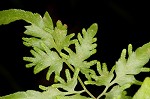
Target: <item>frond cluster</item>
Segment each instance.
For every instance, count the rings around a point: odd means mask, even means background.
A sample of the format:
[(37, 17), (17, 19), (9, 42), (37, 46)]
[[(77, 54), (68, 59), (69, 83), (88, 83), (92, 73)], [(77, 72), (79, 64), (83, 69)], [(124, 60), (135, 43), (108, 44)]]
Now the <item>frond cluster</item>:
[[(143, 86), (137, 93), (141, 93), (145, 95), (143, 92), (143, 87), (146, 88), (145, 85), (150, 80), (147, 77), (143, 84), (135, 78), (135, 74), (136, 75), (142, 72), (149, 72), (150, 68), (143, 66), (149, 61), (150, 57), (150, 42), (138, 48), (134, 51), (132, 51), (132, 46), (133, 45), (129, 44), (128, 49), (123, 49), (120, 57), (116, 63), (109, 72), (106, 63), (100, 63), (100, 61), (96, 60), (87, 61), (92, 55), (96, 53), (96, 49), (97, 45), (96, 43), (97, 39), (95, 36), (99, 26), (95, 23), (90, 26), (87, 30), (83, 28), (82, 33), (78, 33), (76, 39), (72, 38), (76, 35), (73, 33), (67, 34), (67, 25), (63, 24), (60, 20), (57, 21), (56, 26), (54, 26), (51, 18), (47, 11), (42, 18), (41, 15), (27, 11), (15, 9), (10, 9), (8, 10), (0, 11), (0, 25), (4, 24), (8, 24), (14, 21), (19, 20), (24, 20), (32, 25), (25, 26), (26, 30), (27, 31), (23, 32), (31, 37), (23, 37), (23, 44), (28, 47), (31, 47), (31, 51), (32, 57), (24, 57), (23, 60), (30, 62), (26, 66), (27, 68), (34, 67), (34, 74), (36, 74), (47, 68), (48, 68), (46, 79), (49, 80), (52, 73), (55, 73), (55, 83), (48, 87), (39, 86), (44, 92), (32, 91), (34, 90), (29, 90), (25, 92), (19, 92), (1, 97), (0, 99), (39, 99), (67, 99), (71, 98), (76, 99), (99, 99), (103, 96), (105, 96), (105, 99), (131, 99), (132, 97), (127, 95), (126, 89), (131, 87), (130, 86), (134, 84)], [(88, 84), (92, 85), (101, 86), (105, 86), (104, 91), (96, 98), (86, 89), (85, 85), (89, 85)], [(64, 63), (68, 65), (68, 69), (65, 70), (66, 80), (63, 79), (60, 74), (63, 68)], [(79, 82), (83, 88), (83, 90), (76, 91), (75, 88)], [(83, 82), (80, 77), (79, 73), (81, 73), (85, 76), (87, 80)], [(89, 95), (89, 97), (83, 96), (80, 94), (86, 91)], [(75, 45), (75, 51), (69, 47), (71, 45)], [(96, 66), (97, 71), (93, 70), (90, 66)], [(140, 99), (137, 94), (136, 94), (134, 99)], [(71, 77), (71, 70), (74, 72), (73, 77)], [(111, 86), (112, 88), (108, 90)], [(63, 92), (60, 88), (64, 90)], [(128, 53), (128, 55), (125, 54)]]

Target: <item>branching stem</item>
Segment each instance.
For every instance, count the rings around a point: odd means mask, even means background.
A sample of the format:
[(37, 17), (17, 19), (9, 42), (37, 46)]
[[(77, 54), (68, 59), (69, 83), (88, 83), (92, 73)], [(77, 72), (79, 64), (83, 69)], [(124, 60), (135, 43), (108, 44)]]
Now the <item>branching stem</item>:
[(83, 88), (87, 93), (88, 94), (94, 99), (96, 99), (87, 89), (79, 76), (78, 75), (78, 80)]
[(104, 90), (96, 99), (100, 99), (106, 92), (108, 90), (109, 86), (106, 86)]
[(115, 79), (107, 86), (106, 86), (104, 90), (96, 99), (100, 99), (107, 91), (109, 87), (115, 84), (116, 79)]
[[(87, 89), (80, 77), (78, 75), (78, 78), (77, 78), (82, 87), (89, 96), (91, 96), (91, 98), (96, 99)], [(73, 72), (74, 72), (74, 68), (64, 59), (64, 61)]]

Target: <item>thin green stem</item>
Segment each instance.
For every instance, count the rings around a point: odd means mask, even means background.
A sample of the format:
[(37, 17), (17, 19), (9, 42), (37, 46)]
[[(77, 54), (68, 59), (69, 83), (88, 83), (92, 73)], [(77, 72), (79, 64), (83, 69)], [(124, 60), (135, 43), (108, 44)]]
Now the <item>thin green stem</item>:
[(109, 86), (106, 86), (104, 90), (96, 99), (100, 99), (106, 92), (108, 90)]
[(85, 91), (86, 91), (88, 95), (92, 97), (94, 99), (96, 99), (87, 89), (79, 76), (78, 75), (78, 80)]
[[(91, 98), (96, 99), (87, 89), (80, 77), (78, 75), (78, 78), (77, 78), (82, 87), (89, 96), (91, 96)], [(74, 68), (64, 59), (64, 61), (73, 72), (74, 72)]]
[(104, 90), (96, 99), (100, 99), (107, 91), (109, 87), (115, 84), (116, 79), (115, 79), (107, 86), (106, 86)]

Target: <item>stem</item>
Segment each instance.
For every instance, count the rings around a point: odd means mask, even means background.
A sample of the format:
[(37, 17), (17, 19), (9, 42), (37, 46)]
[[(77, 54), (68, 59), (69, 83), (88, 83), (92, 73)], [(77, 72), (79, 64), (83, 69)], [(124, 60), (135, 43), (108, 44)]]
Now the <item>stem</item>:
[[(82, 87), (89, 96), (91, 96), (91, 98), (96, 99), (87, 89), (84, 84), (80, 77), (78, 75), (78, 78), (77, 78)], [(73, 72), (74, 72), (74, 68), (64, 59), (64, 61)]]
[(90, 96), (94, 99), (96, 99), (87, 89), (79, 76), (78, 75), (78, 80), (83, 88), (87, 93), (88, 95), (89, 93), (89, 97)]
[(107, 86), (106, 86), (104, 90), (96, 99), (99, 99), (105, 94), (109, 87), (113, 85), (114, 84), (115, 84), (116, 79), (114, 80)]
[(110, 86), (106, 86), (106, 88), (104, 90), (96, 99), (100, 99), (100, 97), (101, 97), (105, 94), (109, 87)]

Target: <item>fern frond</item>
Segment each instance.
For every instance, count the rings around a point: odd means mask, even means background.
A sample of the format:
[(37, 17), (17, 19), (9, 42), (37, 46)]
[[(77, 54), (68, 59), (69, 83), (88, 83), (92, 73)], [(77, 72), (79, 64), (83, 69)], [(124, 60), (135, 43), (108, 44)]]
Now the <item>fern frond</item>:
[[(50, 49), (53, 48), (54, 48), (59, 52), (65, 47), (67, 47), (72, 44), (75, 43), (76, 40), (71, 40), (71, 39), (74, 35), (73, 33), (69, 35), (67, 35), (67, 26), (62, 24), (61, 21), (57, 21), (56, 26), (53, 30), (53, 28), (52, 26), (50, 27), (51, 23), (52, 24), (51, 21), (49, 25), (47, 22), (48, 26), (44, 25), (44, 27), (45, 28), (39, 27), (33, 24), (29, 26), (26, 26), (26, 30), (27, 29), (24, 33), (31, 36), (34, 36), (30, 38), (23, 38), (24, 42), (23, 43), (27, 46), (42, 48), (40, 44), (42, 42), (46, 44)], [(47, 24), (44, 22), (44, 18), (46, 21), (46, 17), (45, 16), (48, 16), (46, 13), (43, 19), (43, 24)], [(50, 15), (47, 20), (52, 20), (49, 17), (50, 17)], [(49, 26), (50, 28), (48, 28)]]
[[(111, 82), (109, 86), (108, 85), (106, 89), (107, 91), (107, 89), (110, 85), (117, 84), (118, 84), (115, 88), (115, 86), (111, 89), (110, 93), (109, 91), (107, 94), (105, 90), (102, 94), (105, 94), (107, 98), (108, 97), (113, 97), (119, 99), (128, 99), (128, 98), (130, 99), (131, 98), (127, 96), (123, 96), (126, 95), (122, 93), (126, 92), (124, 90), (128, 88), (132, 85), (134, 84), (139, 85), (143, 84), (142, 83), (142, 82), (137, 80), (134, 76), (139, 73), (145, 71), (145, 72), (149, 72), (150, 67), (145, 69), (144, 65), (149, 61), (150, 57), (150, 50), (149, 52), (150, 46), (150, 42), (148, 43), (143, 45), (143, 46), (136, 49), (134, 53), (132, 50), (132, 46), (133, 45), (129, 44), (128, 49), (128, 55), (129, 53), (127, 60), (126, 57), (126, 49), (123, 49), (122, 54), (121, 52), (121, 56), (117, 62), (116, 61), (115, 70), (116, 76), (114, 80), (112, 81)], [(117, 91), (119, 91), (118, 96), (114, 96), (115, 89)], [(122, 87), (125, 86), (127, 87)], [(120, 92), (119, 90), (120, 88)], [(117, 92), (116, 93), (117, 95)]]
[[(35, 14), (31, 12), (22, 10), (14, 9), (8, 9), (10, 10), (5, 10), (0, 12), (0, 25), (3, 24), (7, 24), (14, 21), (19, 20), (24, 20), (29, 23), (31, 23), (31, 25), (29, 26), (25, 26), (26, 30), (24, 33), (31, 36), (30, 38), (25, 37), (21, 38), (24, 40), (23, 44), (29, 47), (33, 47), (33, 50), (31, 50), (31, 54), (32, 53), (34, 57), (24, 57), (24, 60), (32, 63), (27, 64), (26, 67), (30, 67), (35, 66), (34, 71), (35, 74), (50, 66), (49, 70), (48, 71), (46, 79), (47, 78), (48, 80), (52, 72), (54, 72), (58, 75), (59, 75), (62, 68), (63, 63), (59, 55), (61, 51), (64, 47), (69, 47), (69, 45), (73, 44), (77, 41), (75, 40), (71, 40), (71, 39), (74, 35), (73, 33), (69, 35), (67, 35), (67, 26), (62, 24), (61, 21), (57, 21), (55, 29), (53, 26), (52, 20), (47, 11), (46, 14), (45, 12), (43, 19), (39, 14), (35, 13)], [(52, 48), (56, 49), (52, 51), (51, 50)], [(43, 44), (44, 46), (44, 47), (42, 46)], [(47, 51), (50, 50), (49, 52)], [(46, 51), (48, 52), (45, 52)]]
[(108, 71), (106, 63), (103, 63), (102, 68), (100, 62), (97, 62), (97, 70), (99, 74), (99, 75), (98, 77), (94, 71), (93, 75), (91, 72), (91, 76), (90, 74), (91, 78), (92, 78), (96, 81), (88, 80), (90, 81), (85, 81), (85, 84), (93, 84), (99, 86), (106, 85), (104, 86), (109, 86), (110, 83), (114, 77), (114, 74), (113, 73), (115, 68), (114, 66), (110, 72)]
[(52, 34), (53, 38), (55, 42), (55, 47), (54, 47), (58, 52), (62, 52), (60, 51), (65, 47), (69, 47), (69, 45), (73, 44), (78, 40), (73, 39), (72, 41), (71, 39), (75, 34), (74, 33), (67, 35), (67, 25), (64, 24), (64, 26), (61, 21), (58, 20), (56, 24), (56, 26), (53, 33)]
[[(43, 17), (37, 13), (33, 13), (29, 11), (26, 11), (18, 9), (11, 9), (7, 10), (0, 11), (0, 25), (4, 25), (19, 20), (24, 20), (32, 25), (25, 26), (26, 30), (24, 33), (30, 37), (22, 37), (24, 45), (32, 48), (30, 52), (34, 56), (30, 57), (25, 57), (22, 59), (31, 63), (26, 64), (26, 68), (34, 67), (34, 75), (47, 68), (49, 68), (45, 79), (49, 80), (52, 73), (55, 73), (55, 80), (59, 81), (49, 87), (40, 86), (41, 89), (45, 91), (41, 92), (36, 91), (32, 90), (29, 90), (25, 92), (19, 92), (12, 94), (0, 97), (0, 99), (13, 99), (11, 98), (20, 99), (66, 99), (70, 98), (75, 99), (79, 98), (80, 99), (89, 99), (93, 98), (95, 99), (99, 99), (103, 96), (105, 96), (105, 99), (132, 99), (128, 96), (126, 89), (130, 87), (130, 86), (134, 84), (138, 85), (142, 85), (138, 92), (134, 95), (133, 99), (136, 98), (141, 99), (141, 94), (143, 95), (142, 98), (149, 97), (149, 88), (150, 78), (146, 78), (143, 83), (135, 78), (135, 74), (136, 75), (142, 72), (150, 72), (150, 68), (143, 66), (150, 60), (150, 42), (138, 48), (134, 51), (132, 51), (132, 46), (130, 43), (128, 46), (128, 50), (123, 49), (120, 57), (116, 63), (109, 72), (108, 68), (106, 63), (101, 64), (98, 60), (87, 61), (92, 55), (96, 53), (97, 44), (95, 42), (98, 40), (95, 37), (98, 27), (96, 23), (92, 24), (87, 30), (83, 28), (82, 33), (78, 33), (77, 39), (73, 39), (75, 33), (67, 34), (67, 25), (63, 24), (58, 20), (55, 27), (50, 16), (47, 11)], [(100, 86), (105, 86), (105, 88), (101, 94), (96, 98), (87, 90), (84, 84), (90, 84)], [(60, 74), (63, 67), (63, 63), (67, 63), (66, 64), (74, 73), (72, 78), (69, 69), (66, 69), (65, 73), (66, 75), (66, 81), (62, 78)], [(83, 83), (79, 75), (78, 77), (80, 71), (88, 80)], [(84, 90), (76, 91), (75, 88), (79, 82)], [(85, 96), (79, 95), (83, 92), (86, 92), (91, 98)], [(72, 44), (75, 44), (75, 51), (68, 47)], [(98, 74), (90, 67), (93, 66), (97, 66), (97, 70)], [(64, 90), (66, 91), (61, 91), (60, 88)], [(62, 52), (65, 50), (67, 53)], [(125, 54), (128, 53), (128, 56)]]
[(66, 74), (67, 81), (65, 83), (64, 79), (58, 76), (56, 76), (56, 80), (60, 82), (61, 83), (55, 84), (53, 84), (52, 87), (59, 88), (61, 88), (67, 91), (68, 92), (70, 92), (70, 94), (80, 93), (84, 92), (84, 90), (80, 91), (75, 91), (75, 88), (77, 84), (77, 79), (79, 72), (79, 68), (77, 68), (74, 73), (73, 78), (71, 78), (69, 70), (67, 68), (65, 72), (67, 73)]
[(47, 77), (46, 75), (47, 80), (49, 80), (50, 76), (52, 73), (52, 72), (56, 72), (55, 73), (58, 77), (60, 74), (61, 69), (62, 71), (62, 66), (63, 62), (62, 60), (56, 52), (49, 50), (49, 49), (45, 44), (41, 44), (42, 48), (43, 46), (44, 51), (36, 47), (35, 46), (33, 51), (32, 49), (31, 52), (34, 57), (24, 57), (23, 59), (26, 61), (32, 62), (26, 65), (26, 67), (29, 67), (27, 68), (34, 66), (35, 66), (34, 69), (34, 74), (36, 74), (43, 70), (44, 69), (48, 67), (49, 67), (49, 69), (47, 73)]
[(97, 45), (96, 43), (95, 45), (95, 43), (97, 39), (93, 37), (96, 35), (97, 29), (97, 25), (96, 23), (92, 25), (87, 29), (87, 32), (84, 28), (82, 31), (83, 36), (81, 36), (80, 32), (78, 35), (78, 42), (75, 43), (75, 48), (76, 52), (74, 52), (69, 48), (65, 48), (67, 47), (63, 48), (70, 54), (68, 55), (66, 55), (62, 53), (61, 56), (67, 59), (67, 60), (70, 64), (76, 68), (76, 67), (79, 68), (80, 68), (81, 72), (81, 73), (85, 74), (86, 78), (90, 79), (89, 73), (91, 73), (89, 72), (94, 70), (90, 69), (89, 70), (90, 66), (91, 66), (95, 64), (96, 64), (96, 62), (98, 61), (94, 60), (90, 62), (84, 61), (87, 59), (92, 55), (96, 53), (96, 49), (95, 49)]
[[(128, 59), (124, 58), (126, 57), (126, 51), (125, 49), (123, 50), (120, 58), (116, 63), (116, 67), (115, 71), (117, 76), (116, 77), (116, 83), (120, 84), (121, 85), (128, 83), (133, 83), (131, 84), (135, 83), (140, 84), (140, 82), (135, 79), (134, 75), (139, 74), (141, 72), (143, 72), (145, 67), (143, 66), (149, 61), (150, 57), (150, 50), (149, 52), (150, 47), (150, 43), (148, 43), (144, 45), (143, 46), (136, 49), (135, 52), (131, 52), (132, 49), (131, 49), (130, 48), (132, 48), (131, 45), (129, 45), (128, 50), (129, 48), (130, 50), (129, 54), (130, 52)], [(149, 72), (148, 69), (148, 67), (145, 71), (145, 72)]]

